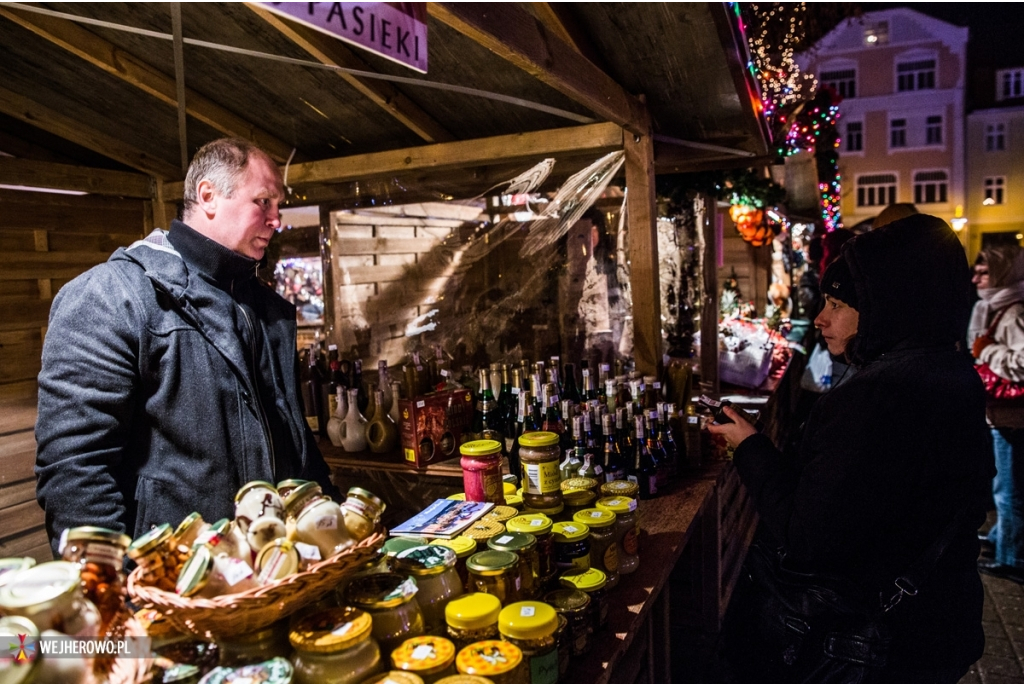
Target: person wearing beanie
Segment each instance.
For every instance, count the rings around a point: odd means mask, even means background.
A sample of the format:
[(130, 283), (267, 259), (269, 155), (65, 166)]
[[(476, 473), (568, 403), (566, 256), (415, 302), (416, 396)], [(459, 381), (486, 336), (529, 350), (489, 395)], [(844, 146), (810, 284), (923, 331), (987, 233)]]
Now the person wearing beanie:
[[(978, 288), (979, 299), (973, 310), (967, 336), (975, 360), (999, 377), (1020, 383), (1024, 381), (1024, 251), (1016, 244), (982, 249), (974, 268), (974, 281)], [(979, 571), (1024, 584), (1024, 405), (1018, 400), (990, 400), (987, 407), (997, 474), (991, 487), (997, 516), (995, 523), (982, 540), (985, 556), (978, 561)]]
[[(823, 276), (821, 287), (828, 303), (818, 321), (832, 352), (840, 352), (858, 366), (856, 374), (820, 397), (811, 412), (796, 454), (784, 453), (735, 411), (724, 409), (732, 422), (708, 428), (735, 448), (734, 464), (760, 515), (756, 542), (725, 618), (725, 654), (733, 678), (754, 682), (957, 682), (983, 653), (982, 613), (983, 593), (977, 566), (979, 547), (977, 530), (984, 521), (992, 471), (985, 414), (985, 390), (969, 359), (957, 350), (970, 314), (970, 271), (964, 250), (953, 230), (938, 217), (915, 214), (850, 240)], [(777, 605), (770, 577), (756, 563), (763, 549), (783, 549), (786, 569), (838, 578), (851, 597), (863, 597), (864, 609), (878, 618), (885, 639), (873, 643), (837, 622), (795, 624), (785, 616), (768, 613)], [(916, 592), (883, 614), (881, 598), (890, 598), (904, 573), (917, 577)], [(834, 648), (838, 644), (856, 644), (860, 653)], [(941, 553), (928, 554), (942, 544)]]

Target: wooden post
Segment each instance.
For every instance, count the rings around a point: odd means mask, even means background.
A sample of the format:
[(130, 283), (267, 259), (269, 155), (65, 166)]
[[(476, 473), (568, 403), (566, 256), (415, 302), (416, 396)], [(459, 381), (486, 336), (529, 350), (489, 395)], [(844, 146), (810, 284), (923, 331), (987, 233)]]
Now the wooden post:
[(719, 301), (717, 278), (718, 251), (716, 202), (710, 195), (703, 195), (704, 210), (702, 220), (702, 228), (705, 246), (703, 262), (704, 293), (701, 312), (701, 388), (716, 393), (720, 390), (719, 377), (718, 335)]
[(638, 135), (624, 131), (625, 168), (627, 192), (628, 241), (630, 265), (630, 285), (633, 307), (634, 356), (637, 370), (645, 375), (660, 376), (663, 354), (662, 350), (660, 288), (656, 217), (653, 140), (648, 127), (648, 135)]
[(332, 243), (333, 226), (331, 220), (331, 212), (329, 206), (320, 204), (319, 209), (320, 219), (319, 242), (322, 271), (324, 321), (323, 326), (323, 335), (328, 344), (335, 344), (340, 346), (340, 336), (336, 335), (335, 329), (336, 319), (336, 305), (339, 296), (336, 290), (334, 279)]

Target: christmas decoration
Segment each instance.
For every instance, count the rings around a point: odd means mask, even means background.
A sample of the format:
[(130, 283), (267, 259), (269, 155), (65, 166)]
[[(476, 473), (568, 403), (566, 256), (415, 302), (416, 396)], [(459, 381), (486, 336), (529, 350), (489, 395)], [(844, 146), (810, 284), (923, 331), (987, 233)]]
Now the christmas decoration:
[(813, 99), (800, 105), (789, 118), (789, 129), (784, 142), (778, 149), (779, 156), (788, 156), (803, 150), (811, 151), (816, 157), (822, 219), (827, 233), (842, 227), (840, 212), (841, 179), (838, 167), (840, 139), (837, 126), (841, 97), (831, 88), (821, 88)]

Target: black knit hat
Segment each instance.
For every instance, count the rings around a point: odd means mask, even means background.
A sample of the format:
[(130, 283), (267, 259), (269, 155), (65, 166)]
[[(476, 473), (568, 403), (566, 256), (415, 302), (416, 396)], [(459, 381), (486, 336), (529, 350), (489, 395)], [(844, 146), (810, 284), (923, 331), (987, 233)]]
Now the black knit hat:
[(827, 295), (839, 300), (854, 309), (858, 309), (856, 289), (849, 265), (844, 258), (841, 256), (826, 268), (821, 280), (821, 291), (823, 296)]

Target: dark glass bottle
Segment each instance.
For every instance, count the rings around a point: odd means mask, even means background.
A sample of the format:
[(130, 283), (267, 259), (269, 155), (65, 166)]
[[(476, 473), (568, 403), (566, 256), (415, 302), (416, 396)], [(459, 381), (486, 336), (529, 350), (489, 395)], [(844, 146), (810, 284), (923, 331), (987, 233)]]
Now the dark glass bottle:
[(595, 380), (589, 369), (583, 369), (581, 372), (582, 376), (584, 396), (587, 401), (600, 400), (600, 397)]
[(338, 373), (339, 365), (338, 353), (336, 345), (332, 344), (328, 346), (328, 373), (325, 379), (325, 386), (323, 390), (323, 394), (326, 399), (326, 411), (328, 420), (336, 414), (337, 406)]
[(562, 397), (569, 400), (575, 404), (580, 404), (584, 399), (581, 395), (577, 386), (575, 375), (575, 365), (571, 363), (566, 363), (564, 367), (564, 376), (562, 380)]
[(550, 365), (547, 370), (548, 374), (548, 382), (551, 382), (555, 384), (557, 393), (561, 396), (563, 393), (562, 380), (560, 374), (561, 367), (560, 356), (552, 356), (550, 359)]
[(352, 388), (357, 389), (357, 407), (362, 414), (366, 417), (366, 410), (370, 402), (370, 398), (367, 394), (363, 384), (362, 373), (362, 363), (361, 359), (354, 359), (352, 369)]
[(627, 468), (632, 463), (633, 453), (632, 449), (633, 445), (630, 439), (630, 426), (627, 409), (624, 407), (616, 410), (616, 440), (619, 451)]
[(639, 499), (651, 499), (657, 496), (659, 483), (657, 469), (650, 451), (649, 442), (642, 415), (637, 415), (635, 419), (636, 439), (636, 454), (634, 458), (634, 465), (633, 474), (639, 487)]
[(665, 484), (668, 482), (668, 466), (667, 453), (660, 441), (660, 424), (659, 413), (657, 409), (651, 409), (646, 412), (648, 418), (646, 436), (648, 449), (654, 460), (660, 483)]
[(303, 375), (303, 406), (304, 416), (313, 433), (319, 436), (326, 435), (327, 416), (323, 401), (323, 391), (324, 381), (318, 363), (318, 346), (314, 343), (310, 347), (307, 359), (306, 371)]
[(514, 414), (514, 420), (507, 423), (509, 427), (505, 440), (506, 450), (508, 456), (510, 473), (522, 481), (521, 461), (519, 456), (520, 448), (518, 438), (526, 432), (532, 432), (539, 429), (533, 424), (532, 411), (530, 404), (530, 396), (527, 390), (516, 395), (517, 405), (517, 410)]
[(666, 469), (668, 478), (673, 479), (678, 475), (680, 460), (681, 462), (678, 443), (676, 442), (673, 429), (671, 423), (671, 410), (672, 406), (668, 403), (660, 403), (660, 417), (658, 434), (658, 438), (665, 452), (666, 458)]
[(512, 392), (511, 370), (507, 364), (501, 364), (501, 384), (498, 395), (497, 400), (499, 412), (502, 425), (507, 425), (511, 416), (515, 416), (516, 406), (516, 399)]
[(611, 415), (602, 416), (603, 431), (605, 436), (603, 447), (603, 465), (605, 481), (610, 482), (616, 480), (625, 480), (627, 476), (626, 463), (623, 459), (616, 438)]
[(479, 389), (472, 421), (471, 429), (474, 439), (485, 440), (496, 440), (504, 446), (504, 435), (501, 429), (501, 418), (496, 399), (494, 398), (488, 369), (482, 367), (478, 372)]
[(543, 422), (542, 430), (556, 433), (561, 436), (566, 432), (564, 423), (560, 414), (559, 407), (559, 399), (553, 383), (549, 383), (544, 385), (544, 402), (546, 406), (546, 411)]
[(582, 415), (582, 430), (583, 434), (584, 450), (582, 458), (583, 464), (579, 470), (579, 476), (584, 477), (599, 479), (603, 472), (603, 468), (601, 455), (599, 455), (592, 428), (591, 415), (589, 411), (585, 410)]

